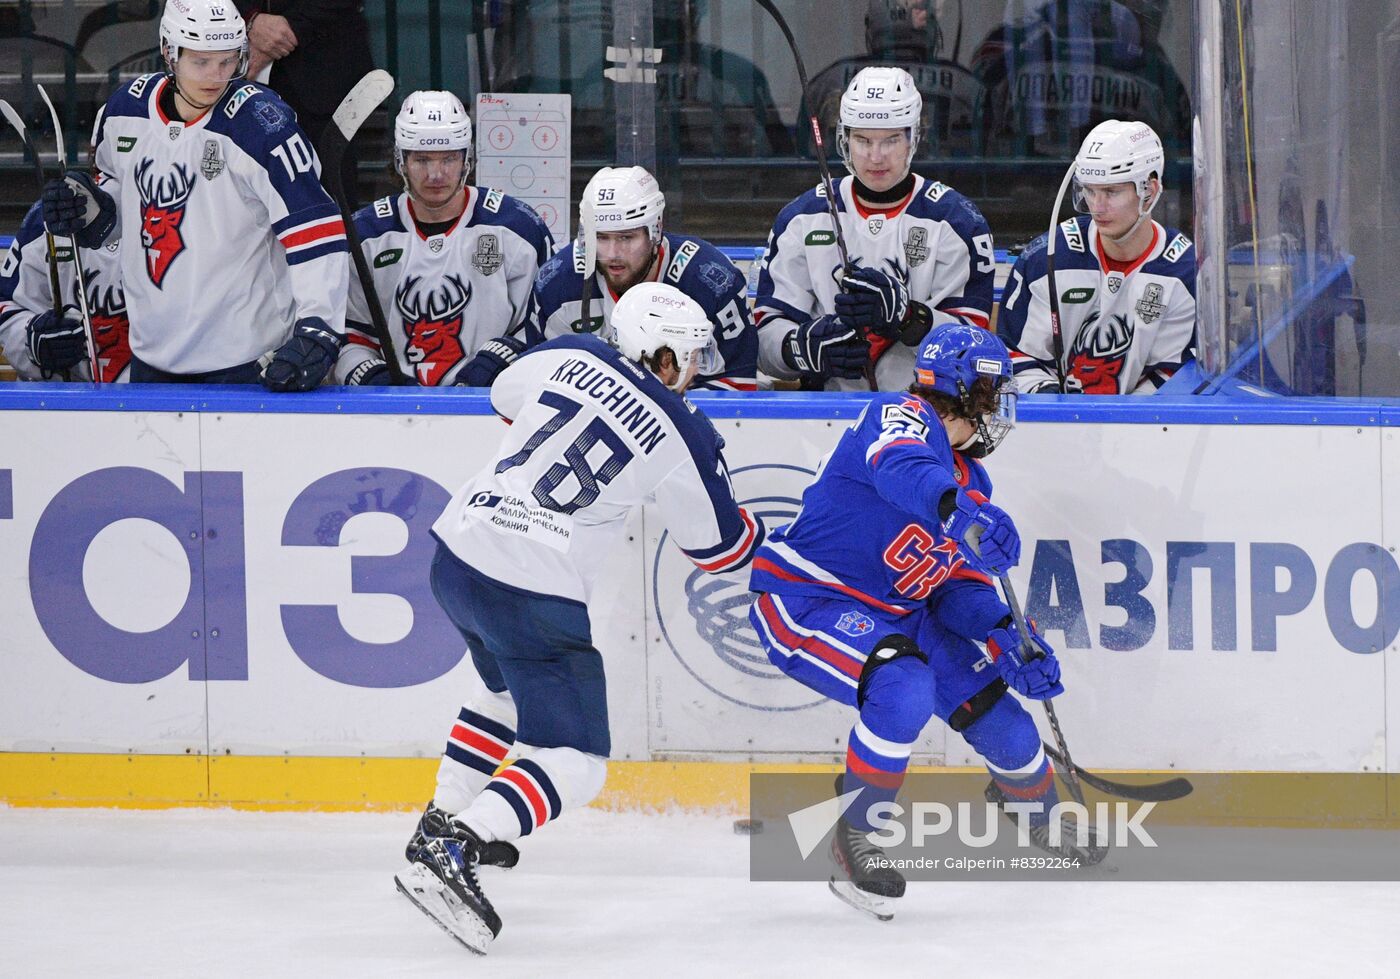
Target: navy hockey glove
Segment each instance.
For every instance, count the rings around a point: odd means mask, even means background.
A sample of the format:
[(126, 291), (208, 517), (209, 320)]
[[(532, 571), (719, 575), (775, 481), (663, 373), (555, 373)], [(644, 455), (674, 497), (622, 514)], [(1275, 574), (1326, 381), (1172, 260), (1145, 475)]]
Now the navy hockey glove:
[(48, 310), (34, 317), (27, 329), (27, 344), (29, 355), (36, 365), (48, 373), (66, 371), (84, 360), (88, 354), (85, 330), (80, 322)]
[(317, 317), (308, 317), (297, 321), (290, 339), (278, 349), (262, 373), (261, 379), (264, 386), (273, 391), (308, 391), (320, 384), (335, 363), (342, 342), (325, 321)]
[(1030, 637), (1023, 642), (1013, 623), (1007, 622), (989, 634), (986, 641), (987, 652), (1007, 685), (1021, 695), (1034, 700), (1047, 700), (1064, 693), (1064, 686), (1060, 683), (1061, 669), (1052, 647), (1038, 633), (1034, 620), (1027, 619)]
[(946, 536), (956, 541), (967, 564), (976, 570), (997, 577), (1005, 574), (1019, 562), (1021, 542), (1013, 521), (1005, 511), (989, 502), (979, 493), (970, 494), (962, 491), (948, 491), (940, 504), (940, 514), (943, 518), (943, 530)]
[(484, 344), (473, 358), (460, 370), (454, 383), (456, 386), (489, 387), (500, 373), (507, 367), (511, 365), (526, 348), (525, 341), (512, 337), (504, 336), (490, 340)]
[(785, 340), (782, 350), (783, 359), (791, 369), (825, 378), (829, 377), (860, 378), (868, 363), (870, 345), (857, 330), (843, 323), (834, 315), (827, 315), (798, 326)]
[(385, 360), (376, 358), (362, 362), (349, 372), (346, 378), (346, 384), (352, 386), (387, 386), (393, 383), (392, 375)]
[(117, 221), (116, 206), (112, 197), (100, 188), (89, 174), (80, 170), (68, 170), (62, 179), (51, 179), (44, 187), (42, 198), (42, 210), (45, 225), (52, 234), (73, 235), (80, 246), (91, 249), (100, 247), (112, 231)]
[(893, 340), (899, 338), (910, 307), (909, 292), (904, 282), (877, 269), (863, 267), (841, 277), (840, 282), (843, 291), (835, 297), (836, 312), (842, 323), (863, 332), (872, 332)]

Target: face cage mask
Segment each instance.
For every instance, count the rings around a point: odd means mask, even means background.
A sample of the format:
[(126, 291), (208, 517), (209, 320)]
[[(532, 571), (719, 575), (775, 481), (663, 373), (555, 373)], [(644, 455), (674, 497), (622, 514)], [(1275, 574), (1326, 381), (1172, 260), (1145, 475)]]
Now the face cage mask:
[[(1004, 381), (998, 393), (998, 405), (995, 411), (976, 415), (974, 422), (976, 433), (966, 446), (958, 448), (963, 454), (979, 459), (989, 456), (1000, 444), (1015, 426), (1016, 416), (1016, 404), (1018, 393), (1013, 384)], [(970, 406), (971, 400), (965, 386), (959, 381), (960, 395), (964, 404)]]
[[(836, 129), (836, 140), (839, 154), (848, 172), (854, 175), (855, 171), (850, 150), (848, 127), (838, 122)], [(906, 155), (904, 170), (899, 179), (903, 180), (912, 168), (912, 163), (916, 153), (919, 141), (920, 128), (917, 124), (906, 128), (909, 138), (909, 148)]]
[[(410, 187), (408, 178), (406, 174), (406, 153), (411, 152), (419, 152), (415, 150), (403, 150), (396, 145), (394, 149), (394, 158), (395, 168), (402, 181), (404, 192), (413, 200), (417, 200)], [(470, 174), (473, 168), (473, 162), (469, 150), (464, 149), (457, 151), (462, 153), (463, 160), (462, 171), (457, 188), (458, 192), (466, 186)]]

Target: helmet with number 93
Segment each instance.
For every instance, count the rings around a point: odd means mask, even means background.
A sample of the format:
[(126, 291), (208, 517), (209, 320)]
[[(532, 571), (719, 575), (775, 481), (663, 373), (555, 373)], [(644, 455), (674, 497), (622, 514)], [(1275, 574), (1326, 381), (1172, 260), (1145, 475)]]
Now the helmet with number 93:
[(470, 117), (462, 102), (452, 92), (423, 90), (410, 93), (404, 100), (395, 120), (394, 133), (394, 159), (396, 170), (403, 178), (408, 191), (408, 181), (405, 171), (406, 153), (418, 151), (428, 152), (459, 151), (463, 154), (463, 165), (458, 190), (465, 185), (471, 166), (472, 131)]
[(854, 173), (850, 150), (850, 132), (860, 129), (890, 130), (903, 129), (908, 131), (909, 145), (905, 162), (906, 173), (911, 165), (919, 142), (923, 101), (911, 74), (902, 68), (876, 66), (864, 68), (856, 74), (841, 97), (837, 135), (838, 150), (848, 170)]
[(665, 199), (654, 176), (641, 166), (605, 167), (596, 172), (586, 186), (580, 201), (580, 233), (601, 233), (646, 227), (653, 246), (660, 243)]
[(668, 386), (681, 393), (696, 376), (716, 373), (721, 367), (713, 326), (700, 305), (675, 287), (662, 283), (645, 282), (632, 287), (618, 300), (611, 317), (616, 346), (623, 355), (659, 375), (666, 366), (659, 353), (668, 349), (674, 357), (675, 378)]
[(231, 0), (167, 0), (159, 24), (159, 31), (162, 53), (172, 72), (175, 68), (183, 51), (213, 52), (239, 50), (240, 58), (235, 77), (243, 76), (248, 66), (248, 47), (246, 25), (238, 9)]
[(983, 328), (957, 322), (946, 322), (934, 326), (923, 341), (917, 357), (910, 392), (931, 400), (938, 409), (939, 394), (950, 400), (944, 402), (953, 413), (974, 423), (976, 434), (968, 445), (954, 447), (976, 459), (992, 453), (1014, 426), (1017, 393), (1009, 353), (1004, 343), (993, 333)]

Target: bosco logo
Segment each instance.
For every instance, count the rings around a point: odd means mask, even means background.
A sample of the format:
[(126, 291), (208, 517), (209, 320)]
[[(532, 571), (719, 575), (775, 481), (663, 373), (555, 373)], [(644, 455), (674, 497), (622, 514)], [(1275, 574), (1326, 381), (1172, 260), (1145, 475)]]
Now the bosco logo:
[[(666, 533), (661, 534), (652, 560), (651, 603), (662, 641), (690, 676), (721, 699), (753, 710), (769, 712), (805, 710), (824, 701), (809, 690), (789, 679), (768, 661), (747, 617), (754, 596), (748, 589), (749, 567), (725, 575), (710, 575), (699, 570), (679, 550)], [(731, 474), (737, 500), (770, 531), (791, 521), (799, 509), (801, 493), (814, 476), (813, 470), (791, 465), (761, 464), (736, 468)]]

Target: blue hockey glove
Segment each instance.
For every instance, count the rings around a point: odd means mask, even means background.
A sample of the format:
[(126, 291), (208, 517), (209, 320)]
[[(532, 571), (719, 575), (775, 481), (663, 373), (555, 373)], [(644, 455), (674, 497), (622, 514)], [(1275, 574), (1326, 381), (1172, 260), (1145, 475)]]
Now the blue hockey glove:
[[(979, 494), (970, 494), (960, 490), (945, 494), (945, 503), (939, 506), (944, 534), (957, 542), (967, 564), (974, 569), (995, 577), (1003, 575), (1019, 561), (1021, 546), (1019, 535), (1011, 518), (1005, 511), (987, 501)], [(951, 497), (951, 509), (949, 512), (946, 501)]]
[(868, 363), (870, 345), (857, 330), (841, 322), (836, 315), (827, 315), (798, 326), (785, 340), (782, 350), (783, 359), (791, 369), (825, 378), (831, 377), (860, 378)]
[(1064, 693), (1064, 688), (1060, 681), (1061, 669), (1053, 649), (1037, 631), (1034, 620), (1027, 619), (1030, 637), (1024, 643), (1012, 622), (992, 631), (986, 641), (988, 653), (1006, 684), (1021, 695), (1033, 700), (1047, 700)]
[(893, 340), (899, 338), (910, 305), (908, 289), (904, 282), (877, 269), (862, 267), (839, 279), (842, 290), (835, 298), (836, 312), (842, 323), (863, 332), (872, 332)]
[(525, 342), (518, 338), (503, 336), (489, 341), (481, 347), (477, 353), (459, 372), (455, 381), (455, 386), (489, 387), (500, 373), (507, 367), (511, 365), (526, 348)]
[(80, 322), (48, 310), (34, 317), (27, 329), (27, 345), (29, 354), (34, 363), (45, 372), (59, 372), (69, 370), (87, 357), (87, 345), (85, 331)]
[(362, 362), (349, 372), (346, 378), (346, 384), (352, 386), (387, 386), (393, 383), (392, 375), (385, 360), (376, 358)]
[(263, 385), (273, 391), (308, 391), (320, 384), (335, 363), (342, 342), (325, 321), (317, 317), (308, 317), (297, 321), (290, 339), (276, 351), (271, 362), (264, 369), (261, 376)]
[(45, 185), (42, 197), (42, 210), (45, 225), (52, 234), (74, 235), (80, 246), (91, 249), (99, 248), (114, 229), (117, 219), (115, 200), (99, 187), (91, 176), (80, 170), (68, 170), (62, 179), (52, 179)]

